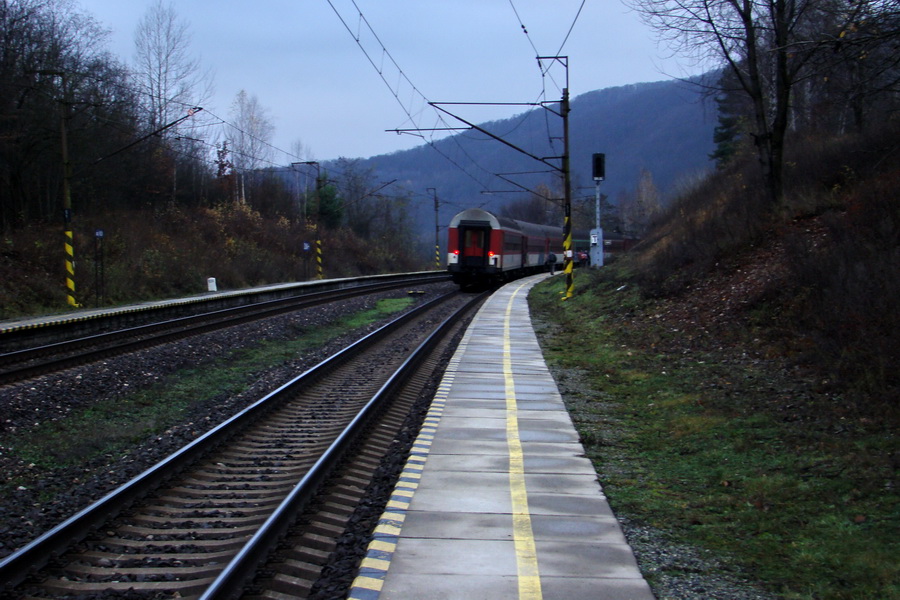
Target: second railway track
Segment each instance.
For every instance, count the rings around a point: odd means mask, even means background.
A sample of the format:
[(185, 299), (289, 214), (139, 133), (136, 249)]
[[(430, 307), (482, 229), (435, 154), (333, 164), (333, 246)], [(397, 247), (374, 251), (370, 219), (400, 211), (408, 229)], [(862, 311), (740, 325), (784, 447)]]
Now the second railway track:
[[(102, 319), (95, 319), (97, 329), (110, 328), (110, 330), (69, 338), (68, 329), (61, 325), (55, 328), (60, 330), (51, 343), (30, 346), (23, 339), (17, 339), (20, 348), (0, 353), (0, 386), (75, 366), (239, 324), (271, 317), (310, 307), (363, 295), (401, 288), (415, 287), (436, 282), (431, 274), (427, 276), (389, 280), (315, 292), (183, 316), (158, 320), (139, 325), (117, 328), (113, 322), (103, 326)], [(17, 334), (21, 338), (23, 331), (14, 331), (7, 335)], [(111, 313), (110, 320), (116, 321), (115, 313)]]
[[(235, 581), (243, 582), (255, 572), (256, 564), (269, 554), (271, 543), (283, 535), (317, 485), (299, 491), (298, 481), (312, 477), (309, 467), (322, 461), (336, 463), (347, 449), (334, 450), (333, 439), (350, 435), (340, 433), (385, 385), (398, 365), (406, 363), (409, 352), (420, 343), (422, 326), (409, 325), (376, 343), (374, 334), (343, 355), (362, 353), (369, 357), (338, 365), (344, 358), (332, 360), (277, 390), (230, 422), (205, 435), (180, 456), (123, 486), (120, 500), (106, 500), (85, 511), (91, 520), (77, 523), (70, 520), (19, 554), (5, 560), (0, 567), (3, 579), (11, 583), (21, 578), (23, 565), (33, 565), (57, 553), (75, 537), (83, 540), (25, 583), (31, 597), (46, 598), (137, 590), (135, 598), (150, 593), (170, 597), (197, 596), (212, 586), (233, 591)], [(338, 493), (339, 502), (325, 511), (324, 524), (313, 526), (313, 533), (294, 532), (292, 538), (314, 540), (297, 555), (311, 560), (288, 559), (290, 575), (276, 571), (260, 581), (269, 581), (277, 588), (295, 584), (295, 598), (312, 583), (297, 583), (297, 573), (314, 573), (317, 560), (321, 564), (322, 530), (341, 529), (335, 518), (336, 505), (347, 504), (347, 493)], [(349, 476), (355, 490), (363, 490), (362, 476)], [(362, 445), (369, 454), (364, 462), (370, 464), (375, 440)], [(381, 445), (393, 438), (375, 430)], [(271, 511), (289, 511), (284, 502), (289, 504), (291, 514), (273, 517)], [(395, 423), (403, 420), (390, 411), (385, 418)], [(438, 322), (434, 314), (418, 318)], [(111, 513), (122, 513), (113, 521), (106, 521)], [(254, 419), (254, 425), (244, 425), (243, 419)], [(124, 513), (122, 508), (133, 500), (134, 504)], [(228, 583), (214, 583), (224, 575)], [(193, 455), (198, 452), (206, 453), (201, 460)]]

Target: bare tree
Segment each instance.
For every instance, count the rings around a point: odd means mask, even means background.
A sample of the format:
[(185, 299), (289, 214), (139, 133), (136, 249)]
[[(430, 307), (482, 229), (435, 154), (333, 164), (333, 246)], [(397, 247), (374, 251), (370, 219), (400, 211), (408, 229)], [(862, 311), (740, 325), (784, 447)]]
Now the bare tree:
[(812, 89), (812, 96), (832, 109), (839, 118), (832, 126), (843, 131), (849, 124), (860, 130), (871, 122), (877, 123), (897, 111), (900, 95), (900, 5), (894, 0), (832, 0), (829, 28), (830, 36), (818, 60), (819, 70), (823, 75)]
[(154, 130), (180, 118), (191, 107), (201, 105), (211, 96), (211, 75), (201, 70), (199, 60), (189, 52), (191, 39), (188, 23), (179, 19), (172, 4), (163, 4), (162, 0), (156, 0), (147, 10), (135, 30), (135, 45), (136, 79), (143, 90), (150, 129)]
[(272, 152), (271, 140), (274, 134), (275, 128), (267, 114), (266, 110), (259, 102), (257, 96), (248, 94), (245, 90), (240, 90), (232, 104), (231, 113), (233, 127), (228, 136), (233, 155), (234, 168), (239, 171), (255, 170), (268, 165)]
[(270, 165), (273, 147), (270, 143), (276, 129), (256, 96), (248, 94), (245, 90), (241, 90), (233, 101), (230, 113), (232, 126), (226, 136), (232, 155), (233, 170), (236, 176), (235, 185), (235, 196), (242, 202), (254, 195), (253, 189), (267, 175), (260, 170)]
[(298, 138), (291, 142), (290, 149), (291, 155), (301, 161), (314, 161), (313, 153), (309, 147), (305, 145), (301, 139)]
[(831, 8), (831, 0), (624, 0), (639, 12), (643, 17), (676, 52), (689, 54), (700, 61), (710, 61), (729, 70), (752, 104), (752, 122), (751, 135), (756, 146), (762, 169), (769, 201), (775, 203), (781, 199), (783, 184), (783, 167), (786, 135), (789, 127), (791, 96), (794, 86), (808, 74), (804, 70), (824, 41), (821, 29), (822, 11)]
[(634, 193), (621, 196), (619, 200), (619, 208), (620, 218), (626, 232), (640, 237), (645, 234), (651, 221), (662, 209), (659, 192), (653, 181), (652, 173), (646, 169), (641, 169), (637, 186)]

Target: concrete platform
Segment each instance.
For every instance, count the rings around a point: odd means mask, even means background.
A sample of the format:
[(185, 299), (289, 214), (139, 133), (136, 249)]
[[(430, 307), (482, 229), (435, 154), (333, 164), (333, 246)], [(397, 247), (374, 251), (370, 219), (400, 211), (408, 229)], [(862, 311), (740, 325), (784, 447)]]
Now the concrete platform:
[(449, 365), (422, 431), (363, 562), (348, 598), (359, 600), (496, 599), (501, 598), (577, 600), (581, 599), (650, 600), (654, 598), (610, 509), (544, 361), (530, 321), (526, 297), (529, 289), (546, 274), (510, 283), (492, 296), (478, 313)]

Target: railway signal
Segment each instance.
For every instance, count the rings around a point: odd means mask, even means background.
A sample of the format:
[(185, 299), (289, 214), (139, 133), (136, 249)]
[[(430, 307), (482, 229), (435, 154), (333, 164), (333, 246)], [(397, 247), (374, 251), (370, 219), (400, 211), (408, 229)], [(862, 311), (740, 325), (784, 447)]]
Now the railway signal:
[(591, 230), (590, 261), (591, 266), (596, 267), (603, 266), (603, 234), (601, 224), (601, 207), (600, 182), (605, 180), (605, 153), (595, 153), (592, 157), (592, 172), (596, 190), (596, 227)]

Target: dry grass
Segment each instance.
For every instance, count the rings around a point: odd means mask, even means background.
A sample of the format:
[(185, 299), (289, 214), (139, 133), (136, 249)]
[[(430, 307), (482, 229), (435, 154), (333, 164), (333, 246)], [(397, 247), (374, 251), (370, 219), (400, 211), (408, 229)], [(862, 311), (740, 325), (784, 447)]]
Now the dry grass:
[(711, 177), (674, 203), (665, 217), (624, 264), (647, 297), (679, 297), (706, 283), (711, 275), (730, 279), (731, 290), (721, 290), (711, 300), (722, 303), (741, 303), (757, 334), (767, 338), (770, 352), (788, 354), (822, 371), (823, 379), (852, 395), (852, 404), (880, 419), (896, 412), (900, 399), (900, 377), (894, 367), (900, 359), (900, 314), (895, 299), (900, 296), (900, 133), (896, 124), (869, 136), (852, 136), (826, 141), (808, 140), (798, 146), (789, 164), (785, 200), (777, 207), (765, 207), (758, 192), (761, 183), (753, 177), (752, 160), (738, 164)]
[[(207, 278), (214, 277), (220, 290), (310, 279), (316, 276), (315, 250), (304, 251), (304, 241), (314, 248), (317, 232), (310, 225), (265, 217), (245, 204), (227, 204), (212, 208), (181, 208), (170, 205), (154, 210), (113, 213), (75, 219), (76, 299), (85, 306), (110, 305), (195, 294), (207, 291)], [(63, 240), (61, 225), (36, 225), (6, 234), (0, 242), (0, 319), (66, 310)], [(328, 278), (426, 269), (428, 252), (417, 253), (413, 241), (386, 237), (372, 240), (361, 239), (350, 230), (321, 230), (325, 270)], [(99, 247), (94, 234), (98, 228), (106, 232)], [(98, 276), (102, 258), (102, 278)]]

